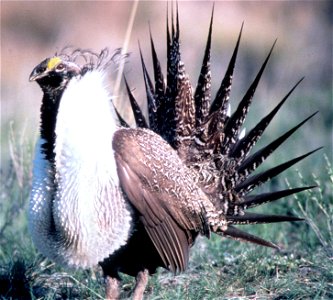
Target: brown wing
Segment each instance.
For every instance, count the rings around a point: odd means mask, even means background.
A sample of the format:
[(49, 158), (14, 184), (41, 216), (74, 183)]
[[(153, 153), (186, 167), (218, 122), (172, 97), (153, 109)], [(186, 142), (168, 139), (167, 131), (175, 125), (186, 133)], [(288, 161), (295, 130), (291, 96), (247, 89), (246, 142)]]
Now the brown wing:
[(205, 214), (202, 207), (202, 203), (205, 199), (203, 192), (196, 186), (188, 169), (183, 164), (174, 150), (161, 138), (149, 130), (137, 129), (121, 129), (115, 133), (113, 143), (119, 179), (123, 190), (131, 203), (138, 211), (143, 224), (167, 268), (174, 272), (183, 271), (187, 268), (189, 248), (193, 241), (192, 236), (199, 232), (209, 235), (209, 230), (205, 220)]

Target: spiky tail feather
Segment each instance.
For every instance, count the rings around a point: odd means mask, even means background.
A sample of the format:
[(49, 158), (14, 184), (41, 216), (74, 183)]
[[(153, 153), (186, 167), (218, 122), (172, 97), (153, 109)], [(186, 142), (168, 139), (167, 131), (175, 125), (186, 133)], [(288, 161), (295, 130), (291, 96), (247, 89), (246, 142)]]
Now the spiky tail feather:
[[(265, 215), (245, 212), (246, 209), (277, 200), (316, 187), (312, 186), (276, 191), (254, 195), (248, 195), (252, 190), (294, 165), (319, 149), (314, 150), (260, 173), (250, 176), (269, 156), (299, 128), (316, 114), (316, 112), (270, 143), (251, 155), (249, 154), (272, 120), (303, 78), (296, 83), (278, 105), (243, 137), (238, 136), (248, 112), (258, 85), (274, 48), (275, 41), (252, 83), (232, 116), (228, 115), (230, 95), (234, 70), (243, 28), (243, 23), (236, 44), (225, 75), (213, 101), (211, 94), (211, 81), (210, 58), (213, 18), (213, 9), (210, 22), (207, 41), (197, 86), (193, 94), (185, 67), (181, 60), (178, 10), (177, 8), (175, 24), (173, 13), (171, 27), (167, 17), (167, 81), (166, 85), (151, 33), (150, 37), (154, 75), (154, 84), (148, 72), (140, 49), (140, 52), (148, 105), (148, 123), (137, 103), (125, 80), (125, 82), (137, 127), (147, 127), (163, 137), (172, 147), (176, 149), (186, 165), (199, 171), (201, 179), (200, 184), (204, 190), (210, 190), (209, 195), (214, 198), (220, 208), (223, 212), (228, 224), (225, 230), (217, 229), (216, 234), (269, 247), (278, 248), (275, 244), (236, 228), (233, 225), (298, 221), (303, 219), (291, 216)], [(212, 177), (218, 183), (212, 192), (208, 187)], [(121, 118), (123, 125), (128, 124)]]

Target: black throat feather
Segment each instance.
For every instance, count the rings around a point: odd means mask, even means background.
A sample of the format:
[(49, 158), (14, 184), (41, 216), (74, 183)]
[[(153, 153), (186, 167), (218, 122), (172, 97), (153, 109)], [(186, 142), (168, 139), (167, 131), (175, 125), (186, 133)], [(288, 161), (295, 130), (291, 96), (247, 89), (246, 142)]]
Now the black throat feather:
[(41, 109), (41, 123), (40, 130), (41, 138), (45, 141), (42, 145), (42, 151), (45, 155), (45, 157), (51, 164), (53, 167), (55, 157), (55, 153), (54, 151), (56, 136), (55, 130), (57, 118), (58, 110), (60, 102), (64, 89), (58, 89), (54, 91), (46, 91), (43, 97)]

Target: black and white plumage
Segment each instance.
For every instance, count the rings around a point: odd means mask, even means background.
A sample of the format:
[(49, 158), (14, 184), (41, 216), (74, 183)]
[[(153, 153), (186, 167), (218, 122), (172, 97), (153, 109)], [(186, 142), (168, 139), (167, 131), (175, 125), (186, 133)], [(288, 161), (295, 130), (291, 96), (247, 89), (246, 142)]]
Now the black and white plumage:
[(246, 212), (246, 209), (302, 191), (312, 187), (304, 187), (255, 195), (248, 195), (252, 190), (307, 156), (313, 151), (255, 175), (250, 175), (265, 159), (311, 116), (265, 147), (250, 155), (249, 153), (268, 125), (298, 83), (292, 89), (282, 101), (247, 134), (241, 134), (241, 128), (252, 100), (256, 88), (270, 56), (271, 50), (234, 114), (229, 114), (229, 97), (240, 38), (238, 40), (227, 71), (215, 98), (211, 100), (210, 50), (212, 27), (211, 20), (206, 48), (197, 87), (193, 92), (180, 55), (178, 14), (167, 35), (168, 55), (166, 83), (151, 39), (154, 74), (154, 85), (142, 60), (148, 103), (148, 121), (144, 115), (126, 83), (137, 127), (132, 129), (112, 106), (112, 92), (106, 80), (111, 64), (112, 56), (105, 50), (98, 55), (88, 51), (76, 50), (69, 55), (61, 54), (45, 60), (34, 69), (30, 77), (40, 85), (44, 93), (41, 109), (41, 136), (37, 144), (34, 166), (34, 177), (30, 207), (30, 229), (34, 243), (43, 254), (62, 265), (85, 268), (100, 264), (107, 279), (107, 297), (112, 298), (118, 296), (119, 271), (137, 277), (137, 285), (134, 291), (134, 298), (141, 300), (148, 275), (154, 273), (158, 267), (163, 267), (175, 273), (186, 270), (188, 262), (189, 250), (199, 233), (208, 237), (213, 233), (276, 248), (272, 243), (242, 231), (233, 225), (301, 220), (295, 217), (263, 215)]

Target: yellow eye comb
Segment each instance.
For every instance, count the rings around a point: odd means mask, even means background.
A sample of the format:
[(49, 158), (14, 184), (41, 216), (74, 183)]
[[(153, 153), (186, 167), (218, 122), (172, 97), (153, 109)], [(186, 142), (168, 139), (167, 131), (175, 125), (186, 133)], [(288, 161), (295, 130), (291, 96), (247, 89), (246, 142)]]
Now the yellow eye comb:
[(47, 64), (47, 69), (50, 70), (51, 70), (58, 64), (62, 61), (60, 57), (55, 56), (55, 57), (50, 58)]

